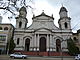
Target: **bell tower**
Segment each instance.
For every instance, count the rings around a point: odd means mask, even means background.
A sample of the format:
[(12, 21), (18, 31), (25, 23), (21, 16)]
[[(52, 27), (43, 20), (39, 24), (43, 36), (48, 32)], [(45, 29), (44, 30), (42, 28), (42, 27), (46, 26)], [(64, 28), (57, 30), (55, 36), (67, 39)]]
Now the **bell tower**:
[(58, 20), (59, 26), (59, 28), (62, 29), (71, 29), (71, 19), (72, 18), (68, 17), (67, 11), (68, 12), (66, 8), (62, 6), (60, 9), (59, 13), (60, 17), (59, 22)]
[(26, 17), (27, 13), (26, 8), (24, 6), (20, 8), (19, 12), (19, 16), (17, 17), (16, 18), (16, 28), (26, 28), (27, 26), (28, 21)]

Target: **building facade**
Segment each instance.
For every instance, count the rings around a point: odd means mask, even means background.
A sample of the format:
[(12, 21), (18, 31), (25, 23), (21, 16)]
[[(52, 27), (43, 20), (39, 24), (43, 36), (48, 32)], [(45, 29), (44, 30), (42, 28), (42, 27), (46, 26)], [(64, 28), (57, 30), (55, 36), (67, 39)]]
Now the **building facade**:
[(16, 27), (14, 31), (14, 41), (16, 45), (16, 46), (15, 50), (26, 51), (35, 51), (44, 52), (48, 51), (59, 52), (62, 50), (62, 51), (66, 52), (68, 51), (67, 46), (67, 39), (71, 37), (72, 35), (71, 23), (71, 19), (72, 18), (68, 17), (68, 13), (66, 12), (68, 12), (66, 8), (65, 7), (61, 7), (59, 12), (60, 18), (58, 21), (59, 27), (57, 27), (54, 23), (54, 19), (53, 15), (51, 16), (46, 15), (44, 12), (44, 11), (39, 15), (37, 16), (33, 15), (32, 21), (33, 21), (31, 25), (28, 27), (27, 26), (28, 21), (26, 17), (27, 13), (26, 9), (23, 5), (19, 11), (19, 15), (20, 16), (16, 17)]
[(7, 43), (12, 37), (13, 36), (13, 32), (14, 28), (12, 24), (6, 24), (0, 23), (0, 54), (6, 53), (6, 49)]

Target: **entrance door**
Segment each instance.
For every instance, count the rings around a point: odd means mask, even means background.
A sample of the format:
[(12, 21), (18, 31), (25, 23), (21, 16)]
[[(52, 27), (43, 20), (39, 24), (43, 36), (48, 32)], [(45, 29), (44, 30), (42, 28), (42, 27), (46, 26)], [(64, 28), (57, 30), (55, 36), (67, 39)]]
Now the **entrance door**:
[(28, 37), (25, 41), (25, 51), (29, 51), (30, 41), (30, 39)]
[(46, 38), (45, 37), (41, 37), (39, 43), (39, 51), (44, 52), (46, 51)]
[(59, 52), (61, 51), (61, 42), (58, 38), (56, 41), (56, 51)]

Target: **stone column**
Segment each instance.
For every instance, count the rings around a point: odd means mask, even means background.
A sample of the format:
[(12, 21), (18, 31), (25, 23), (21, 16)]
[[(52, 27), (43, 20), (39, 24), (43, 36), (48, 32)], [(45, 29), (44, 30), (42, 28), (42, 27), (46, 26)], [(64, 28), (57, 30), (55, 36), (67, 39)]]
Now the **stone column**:
[(32, 34), (32, 39), (30, 41), (30, 51), (33, 51), (34, 43), (33, 36)]
[(50, 33), (50, 51), (52, 51), (52, 45), (53, 47), (52, 43), (53, 43), (52, 39), (52, 35)]
[(47, 45), (47, 51), (49, 51), (49, 35), (47, 33), (47, 43), (46, 41)]
[(36, 35), (35, 33), (34, 44), (34, 48), (35, 46), (34, 51), (36, 51), (36, 47), (37, 47), (36, 43), (37, 43), (36, 39)]
[(39, 35), (38, 33), (37, 42), (37, 48), (38, 46), (37, 50), (39, 51)]

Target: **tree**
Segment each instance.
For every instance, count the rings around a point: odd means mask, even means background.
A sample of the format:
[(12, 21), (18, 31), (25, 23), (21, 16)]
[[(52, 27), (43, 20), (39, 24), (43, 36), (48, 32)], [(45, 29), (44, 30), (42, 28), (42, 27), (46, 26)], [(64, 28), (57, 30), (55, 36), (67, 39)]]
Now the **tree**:
[(71, 38), (67, 40), (67, 43), (69, 52), (71, 55), (75, 55), (75, 54), (79, 53), (79, 49), (78, 48), (75, 44)]
[(16, 47), (16, 44), (15, 44), (13, 39), (9, 40), (11, 41), (8, 41), (7, 45), (6, 49), (7, 47), (7, 53), (12, 53), (13, 52), (15, 47)]
[[(4, 14), (9, 14), (10, 16), (8, 17), (10, 19), (14, 18), (15, 17), (18, 15), (19, 10), (22, 6), (25, 6), (27, 10), (27, 8), (29, 9), (30, 8), (33, 10), (32, 6), (31, 5), (33, 4), (33, 0), (0, 0), (0, 10), (3, 11), (3, 13), (1, 12), (4, 15)], [(31, 3), (32, 3), (32, 4)], [(30, 4), (31, 4), (31, 5)], [(10, 13), (10, 14), (9, 14)]]

